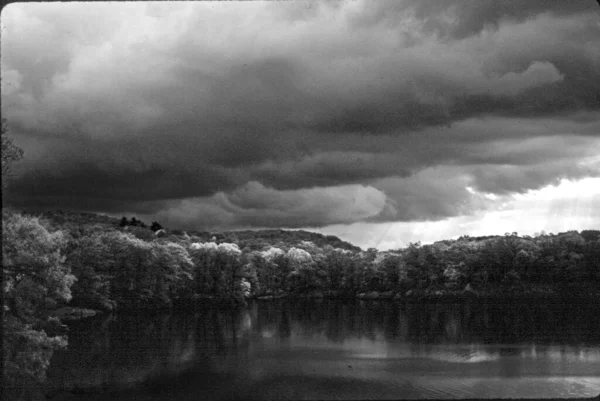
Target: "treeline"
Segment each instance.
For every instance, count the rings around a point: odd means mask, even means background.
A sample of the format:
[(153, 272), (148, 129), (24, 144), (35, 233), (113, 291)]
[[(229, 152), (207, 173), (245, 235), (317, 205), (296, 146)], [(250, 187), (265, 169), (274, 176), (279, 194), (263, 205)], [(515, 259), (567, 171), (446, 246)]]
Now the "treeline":
[[(600, 231), (572, 231), (555, 235), (520, 236), (515, 233), (502, 236), (472, 238), (467, 236), (426, 245), (415, 243), (405, 248), (383, 252), (371, 248), (365, 251), (337, 239), (309, 233), (272, 230), (260, 232), (218, 233), (153, 230), (140, 224), (121, 224), (122, 220), (87, 214), (77, 215), (65, 213), (48, 214), (40, 217), (5, 212), (3, 216), (3, 228), (4, 372), (11, 379), (42, 380), (53, 349), (65, 345), (58, 320), (50, 318), (49, 311), (66, 304), (95, 309), (110, 310), (128, 308), (166, 308), (207, 299), (241, 302), (250, 297), (276, 297), (285, 295), (354, 297), (369, 294), (403, 297), (411, 292), (433, 293), (458, 292), (466, 287), (476, 291), (497, 290), (503, 292), (536, 288), (567, 288), (574, 285), (600, 288)], [(302, 238), (315, 238), (319, 244)], [(332, 246), (329, 241), (345, 247)]]
[[(486, 237), (463, 237), (427, 245), (414, 243), (405, 248), (383, 252), (374, 249), (362, 250), (349, 244), (341, 248), (326, 242), (329, 237), (335, 245), (342, 243), (337, 237), (311, 236), (308, 232), (275, 230), (220, 233), (172, 231), (163, 229), (156, 221), (150, 227), (138, 220), (98, 218), (95, 222), (90, 214), (82, 215), (60, 213), (44, 215), (46, 222), (38, 223), (50, 232), (61, 237), (63, 245), (60, 249), (61, 267), (74, 276), (75, 280), (70, 288), (72, 305), (97, 309), (170, 307), (187, 301), (207, 298), (238, 301), (251, 297), (316, 294), (351, 297), (370, 292), (404, 294), (409, 291), (440, 291), (463, 290), (468, 284), (473, 290), (530, 288), (537, 285), (551, 286), (555, 288), (578, 284), (600, 283), (600, 231), (572, 231), (555, 235), (520, 236), (516, 233)], [(32, 217), (13, 215), (6, 223), (23, 220), (38, 221)], [(318, 244), (303, 238), (323, 240)], [(81, 224), (81, 218), (90, 223)]]

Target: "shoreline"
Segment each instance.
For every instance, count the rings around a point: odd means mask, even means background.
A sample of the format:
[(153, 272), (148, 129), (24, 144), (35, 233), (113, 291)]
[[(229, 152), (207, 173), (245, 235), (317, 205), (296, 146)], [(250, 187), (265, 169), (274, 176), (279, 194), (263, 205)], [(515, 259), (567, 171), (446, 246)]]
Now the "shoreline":
[(51, 312), (51, 315), (64, 322), (74, 321), (117, 313), (122, 313), (143, 311), (149, 313), (156, 313), (172, 311), (178, 311), (205, 306), (229, 308), (236, 308), (245, 306), (249, 302), (300, 301), (366, 301), (404, 303), (466, 303), (470, 302), (499, 303), (511, 303), (542, 302), (550, 304), (561, 303), (573, 303), (600, 304), (600, 288), (575, 286), (571, 288), (556, 288), (548, 287), (523, 290), (511, 288), (499, 288), (483, 290), (414, 289), (403, 292), (391, 291), (380, 292), (376, 291), (363, 292), (356, 294), (331, 291), (313, 291), (306, 293), (282, 292), (275, 294), (257, 295), (241, 299), (204, 295), (190, 299), (180, 300), (172, 304), (158, 307), (154, 305), (140, 306), (125, 305), (111, 310), (89, 307), (82, 307), (67, 305)]

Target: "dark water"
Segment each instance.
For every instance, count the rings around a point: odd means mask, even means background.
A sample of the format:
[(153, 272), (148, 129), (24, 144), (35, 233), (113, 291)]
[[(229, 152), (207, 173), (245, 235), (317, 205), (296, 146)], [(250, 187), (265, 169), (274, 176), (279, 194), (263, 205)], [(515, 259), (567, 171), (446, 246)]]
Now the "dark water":
[[(49, 373), (50, 388), (84, 388), (99, 386), (110, 392), (102, 394), (80, 394), (81, 399), (191, 400), (206, 399), (333, 399), (525, 397), (588, 397), (600, 394), (600, 311), (598, 306), (575, 305), (495, 304), (447, 304), (407, 305), (379, 302), (257, 302), (240, 311), (203, 310), (195, 312), (149, 316), (124, 315), (75, 323), (70, 326), (69, 350), (54, 354)], [(55, 399), (77, 398), (62, 391)]]

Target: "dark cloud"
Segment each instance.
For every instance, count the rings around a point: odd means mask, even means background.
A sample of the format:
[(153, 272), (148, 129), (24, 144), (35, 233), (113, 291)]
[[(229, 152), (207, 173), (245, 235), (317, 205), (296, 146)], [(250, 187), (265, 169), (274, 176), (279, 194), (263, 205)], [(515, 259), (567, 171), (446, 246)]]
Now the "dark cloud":
[[(425, 2), (415, 1), (416, 15), (425, 19), (430, 27), (436, 29), (439, 33), (448, 35), (455, 39), (459, 39), (478, 34), (483, 30), (490, 27), (496, 28), (503, 22), (512, 22), (521, 23), (540, 14), (549, 14), (555, 16), (567, 16), (571, 15), (598, 12), (598, 7), (593, 1), (583, 0), (576, 0), (567, 2), (558, 0), (540, 1), (532, 1), (506, 0), (500, 1), (486, 0), (482, 1), (464, 0), (441, 2), (426, 0)], [(447, 25), (442, 22), (442, 18), (437, 18), (436, 14), (449, 11), (456, 21)], [(445, 7), (440, 10), (440, 6)]]
[[(526, 166), (502, 165), (490, 166), (477, 166), (474, 170), (474, 181), (473, 186), (480, 191), (498, 194), (520, 193), (541, 188), (547, 185), (557, 185), (561, 179), (578, 179), (584, 177), (589, 176), (589, 170), (585, 167), (579, 166), (571, 160), (549, 164)], [(597, 170), (593, 173), (597, 174)]]
[[(353, 185), (313, 188), (298, 190), (278, 190), (265, 186), (258, 182), (252, 181), (229, 193), (220, 192), (210, 197), (202, 197), (162, 202), (158, 205), (149, 205), (143, 213), (149, 213), (148, 218), (158, 219), (172, 225), (187, 228), (197, 228), (198, 220), (202, 220), (203, 226), (224, 228), (239, 227), (283, 227), (294, 228), (310, 226), (317, 227), (332, 224), (347, 224), (373, 217), (390, 207), (389, 201), (384, 193), (371, 186)], [(159, 205), (160, 211), (152, 211)]]
[(371, 221), (409, 221), (438, 220), (470, 213), (488, 206), (490, 202), (481, 196), (475, 196), (465, 188), (471, 184), (471, 177), (462, 170), (447, 165), (423, 170), (413, 176), (405, 178), (384, 178), (373, 183), (374, 187), (380, 189), (392, 200), (394, 207), (371, 219)]
[(29, 209), (42, 208), (59, 208), (86, 209), (113, 211), (134, 206), (148, 200), (161, 200), (185, 198), (212, 194), (217, 190), (234, 187), (231, 176), (214, 166), (207, 166), (194, 172), (188, 172), (159, 169), (151, 169), (140, 172), (121, 170), (117, 172), (104, 171), (93, 165), (82, 164), (67, 172), (59, 175), (36, 171), (26, 173), (11, 186), (11, 195), (8, 199), (16, 206)]
[(381, 24), (389, 26), (396, 26), (401, 23), (403, 17), (410, 16), (422, 22), (422, 28), (428, 31), (434, 32), (442, 38), (461, 39), (478, 34), (485, 29), (497, 29), (501, 23), (521, 23), (540, 14), (547, 14), (555, 16), (568, 16), (576, 14), (598, 13), (598, 5), (594, 1), (586, 0), (563, 1), (559, 0), (537, 1), (505, 0), (450, 0), (446, 1), (428, 0), (416, 0), (400, 1), (388, 0), (366, 5), (360, 11), (354, 14), (352, 21), (357, 27), (366, 28)]
[(260, 181), (280, 189), (293, 189), (314, 186), (331, 186), (348, 183), (359, 183), (385, 176), (409, 176), (412, 165), (408, 160), (404, 160), (400, 154), (392, 153), (342, 152), (325, 152), (307, 156), (298, 159), (278, 162), (269, 161), (261, 164), (251, 169), (251, 175)]
[(503, 195), (542, 187), (562, 177), (576, 178), (598, 173), (590, 160), (598, 146), (600, 75), (600, 29), (595, 2), (431, 1), (392, 2), (305, 2), (87, 5), (76, 4), (12, 5), (3, 11), (2, 68), (2, 110), (11, 131), (26, 153), (7, 199), (17, 206), (136, 212), (183, 223), (188, 212), (190, 224), (248, 226), (345, 224), (360, 221), (408, 221), (447, 218), (491, 206), (465, 188)]

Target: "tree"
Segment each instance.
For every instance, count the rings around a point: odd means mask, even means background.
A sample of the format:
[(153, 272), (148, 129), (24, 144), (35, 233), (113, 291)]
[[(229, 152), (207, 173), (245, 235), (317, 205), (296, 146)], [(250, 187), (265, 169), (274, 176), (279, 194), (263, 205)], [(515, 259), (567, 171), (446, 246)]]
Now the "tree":
[(56, 307), (59, 303), (69, 301), (71, 297), (71, 287), (75, 280), (64, 260), (63, 252), (66, 242), (62, 231), (51, 232), (36, 218), (3, 212), (2, 229), (3, 283), (2, 292), (4, 301), (3, 318), (3, 353), (4, 389), (11, 395), (7, 398), (26, 398), (30, 396), (22, 393), (43, 381), (53, 352), (66, 345), (66, 338), (62, 336), (48, 336), (44, 328), (60, 326), (56, 321), (49, 317), (48, 310)]
[(67, 301), (71, 299), (71, 287), (75, 280), (68, 266), (64, 263), (65, 259), (63, 253), (66, 242), (62, 231), (49, 232), (36, 217), (30, 217), (4, 212), (3, 217), (2, 247), (3, 255), (4, 287), (4, 298), (9, 311), (14, 315), (30, 322), (34, 322), (36, 318), (43, 317), (48, 306), (54, 306), (60, 301)]
[(241, 255), (242, 253), (237, 244), (224, 242), (218, 245), (217, 254), (218, 266), (220, 270), (219, 280), (221, 292), (228, 297), (239, 299), (242, 297), (240, 284), (245, 277), (244, 265), (241, 260)]
[(111, 284), (111, 292), (119, 306), (135, 307), (146, 306), (149, 301), (151, 301), (154, 295), (153, 269), (154, 256), (152, 250), (152, 244), (140, 239), (124, 233), (115, 233), (110, 240), (110, 252), (115, 256), (114, 275)]
[(154, 283), (154, 302), (162, 306), (170, 305), (174, 301), (191, 296), (193, 290), (192, 286), (193, 278), (193, 263), (187, 250), (182, 246), (173, 242), (160, 243), (156, 242), (152, 243), (154, 258), (151, 269), (153, 275), (152, 280)]
[(248, 274), (246, 279), (250, 285), (252, 295), (262, 295), (269, 286), (270, 276), (269, 267), (266, 260), (261, 255), (260, 251), (254, 251), (249, 248), (244, 248), (248, 251), (244, 254), (245, 268)]
[(598, 239), (594, 241), (587, 242), (584, 250), (585, 260), (585, 267), (587, 274), (589, 280), (593, 281), (600, 282), (600, 236)]
[(195, 293), (199, 295), (202, 294), (208, 295), (210, 293), (215, 293), (214, 289), (215, 285), (212, 273), (215, 269), (214, 265), (216, 264), (217, 254), (217, 244), (213, 242), (207, 243), (194, 243), (189, 246), (190, 253), (194, 266), (194, 277), (196, 285)]
[(145, 227), (147, 227), (145, 223), (143, 221), (139, 220), (134, 217), (132, 217), (131, 220), (128, 225), (135, 227), (147, 228)]
[(452, 287), (461, 286), (472, 277), (479, 265), (477, 257), (482, 244), (476, 241), (472, 241), (468, 236), (464, 236), (455, 241), (441, 241), (433, 244), (434, 250), (436, 257), (443, 266), (443, 276), (447, 287)]
[(329, 289), (336, 291), (342, 290), (344, 282), (344, 268), (351, 263), (350, 257), (348, 255), (349, 251), (337, 248), (327, 245), (325, 248), (325, 262), (327, 277), (327, 285)]
[(7, 181), (11, 174), (11, 167), (13, 163), (20, 160), (23, 156), (23, 150), (15, 145), (14, 144), (12, 138), (7, 137), (6, 119), (2, 119), (1, 123), (0, 134), (2, 144), (1, 145), (1, 166), (2, 170), (1, 174), (2, 184), (2, 189), (6, 189)]
[(274, 247), (270, 247), (266, 250), (261, 252), (259, 258), (255, 259), (254, 264), (256, 267), (256, 271), (261, 292), (266, 294), (275, 293), (283, 290), (283, 286), (287, 275), (287, 269), (288, 265), (285, 259), (285, 252), (279, 248)]
[(597, 240), (600, 239), (600, 230), (582, 230), (580, 234), (583, 239), (587, 242), (592, 242)]
[(66, 260), (78, 281), (72, 286), (73, 303), (85, 307), (96, 309), (112, 310), (116, 306), (115, 301), (111, 299), (110, 282), (116, 269), (116, 262), (109, 247), (110, 235), (102, 232), (96, 232), (77, 238), (72, 238), (70, 242)]
[(154, 232), (161, 230), (163, 227), (158, 222), (154, 221), (153, 221), (150, 227), (150, 229)]
[(557, 280), (563, 283), (582, 281), (587, 277), (584, 260), (584, 252), (586, 243), (583, 237), (577, 231), (570, 231), (559, 235), (556, 237), (557, 247), (555, 250), (557, 253), (557, 269), (555, 272)]
[(305, 291), (313, 289), (314, 283), (314, 262), (312, 256), (305, 250), (299, 248), (291, 247), (286, 254), (286, 258), (291, 269), (292, 269), (289, 275), (290, 282), (288, 283), (293, 286), (298, 290)]
[(266, 259), (270, 271), (272, 275), (273, 291), (282, 291), (286, 289), (288, 276), (291, 271), (291, 266), (287, 259), (286, 254), (283, 250), (277, 247), (271, 247), (266, 251), (262, 252), (261, 255)]
[(379, 267), (379, 274), (382, 278), (380, 284), (383, 290), (392, 290), (396, 289), (399, 285), (400, 279), (400, 265), (401, 257), (399, 254), (387, 252)]
[(152, 231), (148, 230), (146, 227), (141, 225), (139, 226), (128, 227), (128, 232), (133, 235), (137, 238), (146, 241), (152, 241), (155, 237), (155, 236)]
[(541, 253), (540, 247), (531, 239), (526, 239), (521, 242), (519, 249), (514, 259), (516, 272), (528, 281), (534, 281), (539, 280), (539, 275), (537, 267), (539, 264), (538, 260)]

